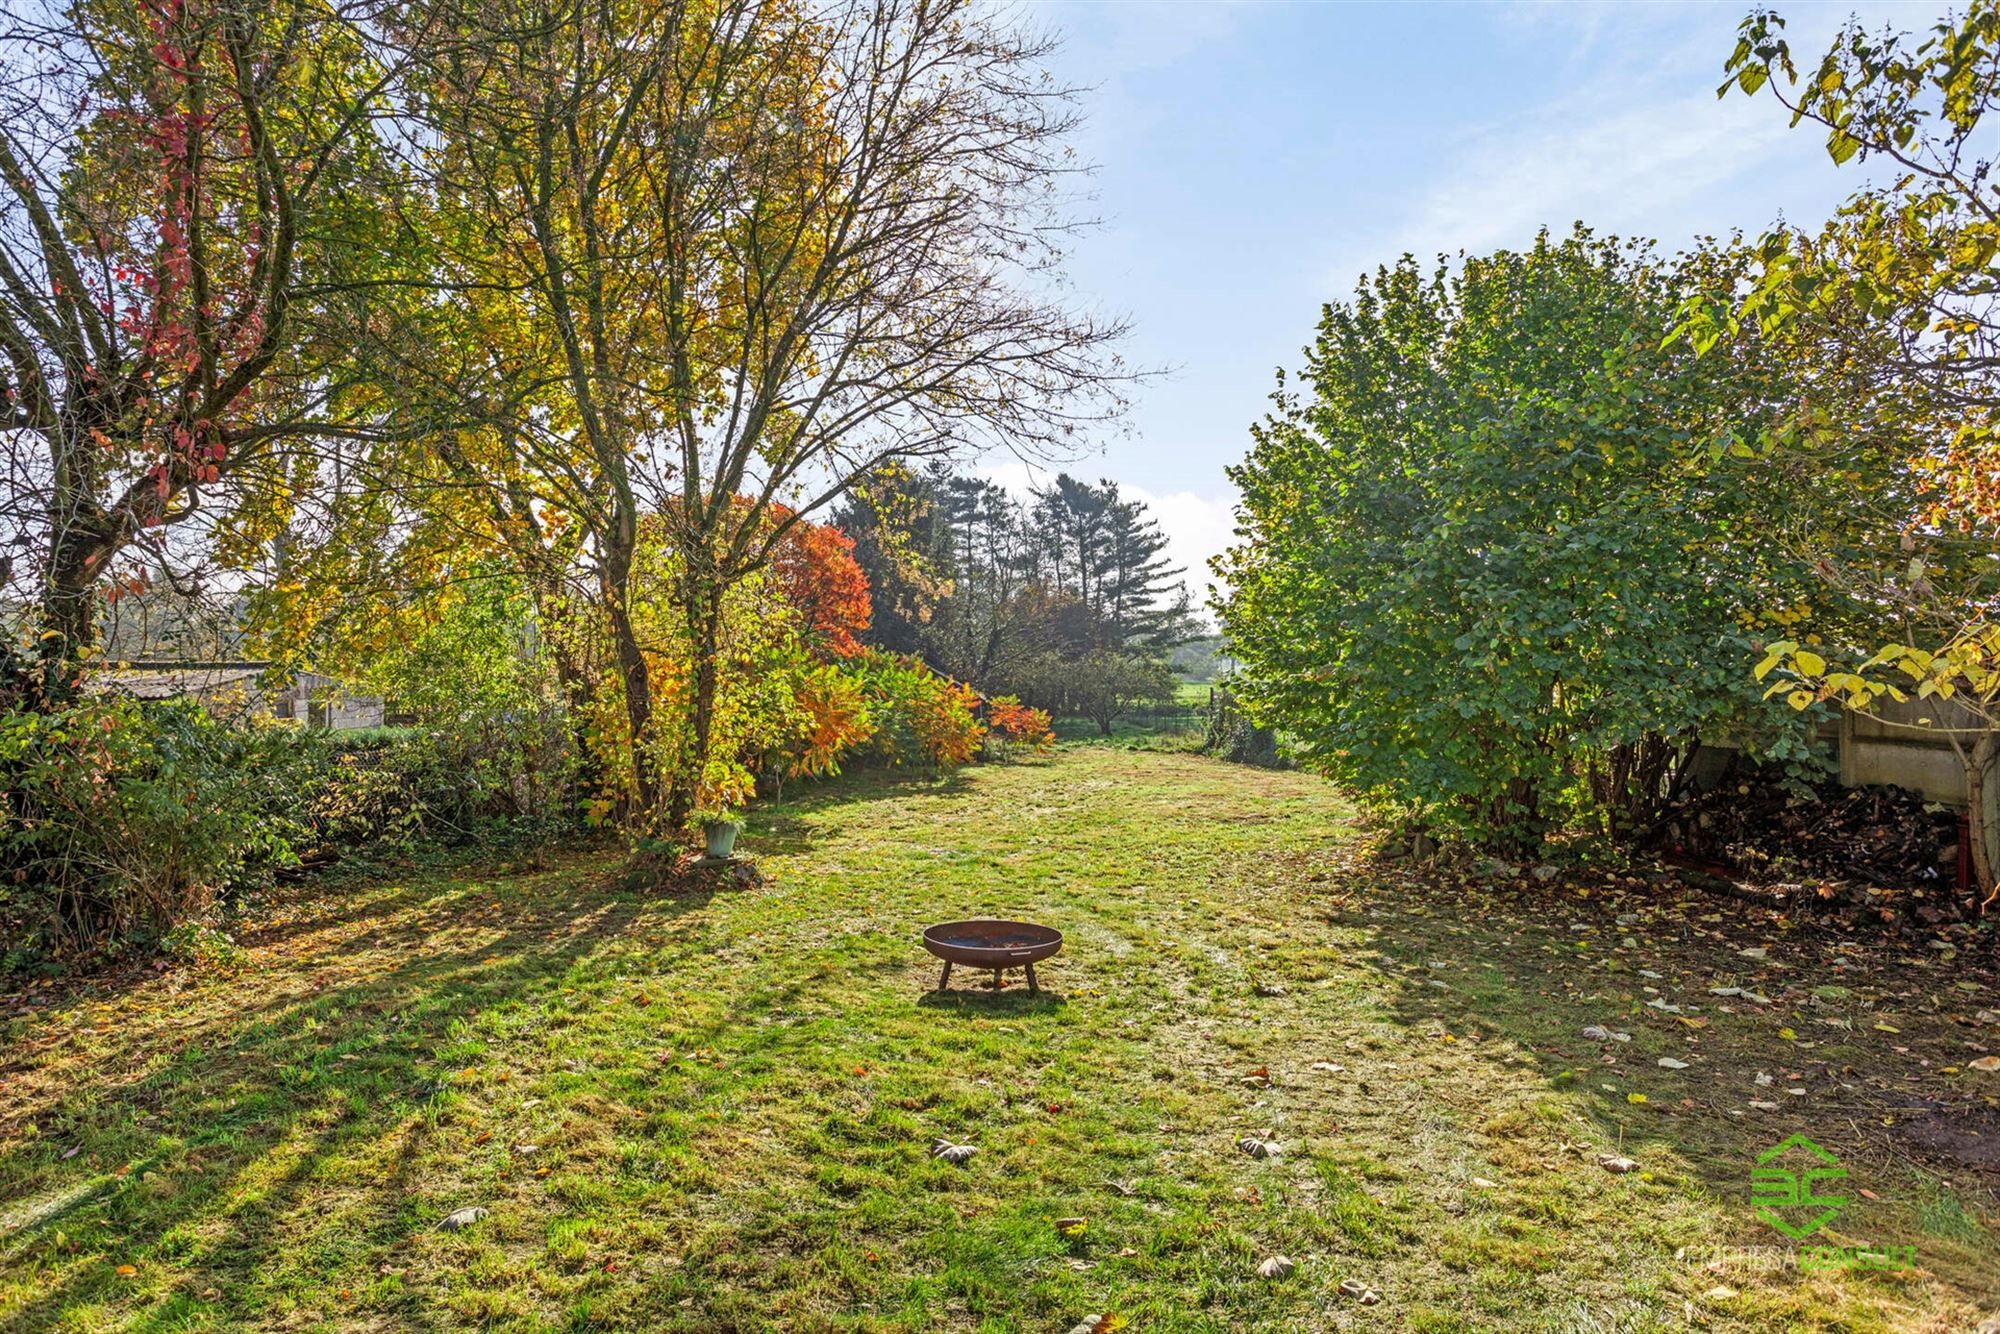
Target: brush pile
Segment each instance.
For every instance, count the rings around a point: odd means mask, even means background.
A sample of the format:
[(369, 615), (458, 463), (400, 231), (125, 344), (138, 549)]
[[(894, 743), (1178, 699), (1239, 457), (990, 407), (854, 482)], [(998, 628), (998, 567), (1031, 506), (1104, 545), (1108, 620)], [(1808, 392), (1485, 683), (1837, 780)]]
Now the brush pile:
[(1959, 916), (1973, 908), (1967, 893), (1959, 891), (1959, 814), (1908, 789), (1888, 787), (1846, 788), (1830, 783), (1804, 792), (1767, 771), (1737, 770), (1710, 789), (1685, 801), (1662, 830), (1662, 850), (1674, 861), (1760, 883), (1784, 898), (1808, 898), (1882, 914), (1885, 920), (1905, 913), (1929, 921)]

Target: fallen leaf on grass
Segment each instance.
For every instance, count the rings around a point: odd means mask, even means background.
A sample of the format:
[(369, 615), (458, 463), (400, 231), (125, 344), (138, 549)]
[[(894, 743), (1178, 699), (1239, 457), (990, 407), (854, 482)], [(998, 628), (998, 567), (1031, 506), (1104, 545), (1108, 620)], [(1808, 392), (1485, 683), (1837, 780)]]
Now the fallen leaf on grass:
[(122, 1264), (116, 1267), (116, 1272), (118, 1276), (127, 1278), (135, 1276), (138, 1272), (136, 1266), (129, 1264)]
[(1237, 1147), (1243, 1152), (1256, 1159), (1275, 1158), (1281, 1156), (1282, 1148), (1279, 1142), (1260, 1138), (1255, 1136), (1245, 1136), (1238, 1141)]
[(931, 1145), (931, 1155), (955, 1166), (962, 1166), (976, 1154), (977, 1147), (969, 1144), (955, 1144), (947, 1139), (939, 1138)]
[(1088, 1227), (1086, 1218), (1072, 1216), (1054, 1220), (1053, 1225), (1056, 1232), (1067, 1239), (1075, 1239), (1082, 1236)]
[(1297, 1268), (1296, 1263), (1285, 1255), (1275, 1255), (1263, 1261), (1258, 1268), (1259, 1276), (1267, 1280), (1280, 1280), (1290, 1276)]
[(1636, 1170), (1640, 1164), (1631, 1158), (1613, 1154), (1603, 1154), (1597, 1160), (1599, 1166), (1615, 1174), (1625, 1174)]
[(1341, 1294), (1354, 1299), (1363, 1305), (1371, 1305), (1379, 1303), (1381, 1299), (1380, 1294), (1357, 1279), (1346, 1279), (1341, 1282), (1338, 1289)]
[(1660, 1067), (1671, 1070), (1683, 1070), (1689, 1068), (1689, 1063), (1670, 1057), (1662, 1057), (1656, 1062)]
[(1114, 1312), (1101, 1315), (1093, 1314), (1085, 1316), (1079, 1323), (1072, 1327), (1068, 1334), (1107, 1334), (1124, 1327), (1126, 1322), (1123, 1317)]
[(1985, 1073), (2000, 1073), (2000, 1056), (1989, 1055), (1971, 1060), (1967, 1062), (1967, 1068)]

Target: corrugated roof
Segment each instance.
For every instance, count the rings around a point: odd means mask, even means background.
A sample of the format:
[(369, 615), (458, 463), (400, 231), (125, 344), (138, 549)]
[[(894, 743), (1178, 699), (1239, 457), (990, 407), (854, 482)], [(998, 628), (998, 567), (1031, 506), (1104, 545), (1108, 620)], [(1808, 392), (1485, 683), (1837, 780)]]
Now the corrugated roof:
[(165, 699), (194, 694), (205, 694), (224, 687), (239, 686), (247, 691), (253, 689), (264, 668), (260, 665), (197, 664), (175, 668), (121, 668), (94, 673), (89, 684), (94, 689), (124, 693), (140, 699)]

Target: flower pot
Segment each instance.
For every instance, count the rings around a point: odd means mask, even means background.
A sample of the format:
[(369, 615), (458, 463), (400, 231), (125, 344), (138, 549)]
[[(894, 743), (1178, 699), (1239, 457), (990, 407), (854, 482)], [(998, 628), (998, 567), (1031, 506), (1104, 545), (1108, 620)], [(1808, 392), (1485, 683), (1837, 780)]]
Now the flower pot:
[(735, 843), (744, 826), (741, 821), (720, 821), (704, 825), (706, 844), (706, 855), (710, 858), (721, 860), (732, 856)]

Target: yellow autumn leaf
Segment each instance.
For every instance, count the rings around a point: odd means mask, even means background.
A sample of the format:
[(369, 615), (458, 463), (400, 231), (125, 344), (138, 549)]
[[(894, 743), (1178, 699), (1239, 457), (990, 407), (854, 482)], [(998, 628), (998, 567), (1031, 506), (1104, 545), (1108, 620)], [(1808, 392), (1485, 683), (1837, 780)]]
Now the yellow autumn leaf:
[(1783, 1039), (1788, 1040), (1795, 1040), (1797, 1035), (1795, 1031), (1789, 1027), (1784, 1027), (1779, 1030), (1779, 1036)]

